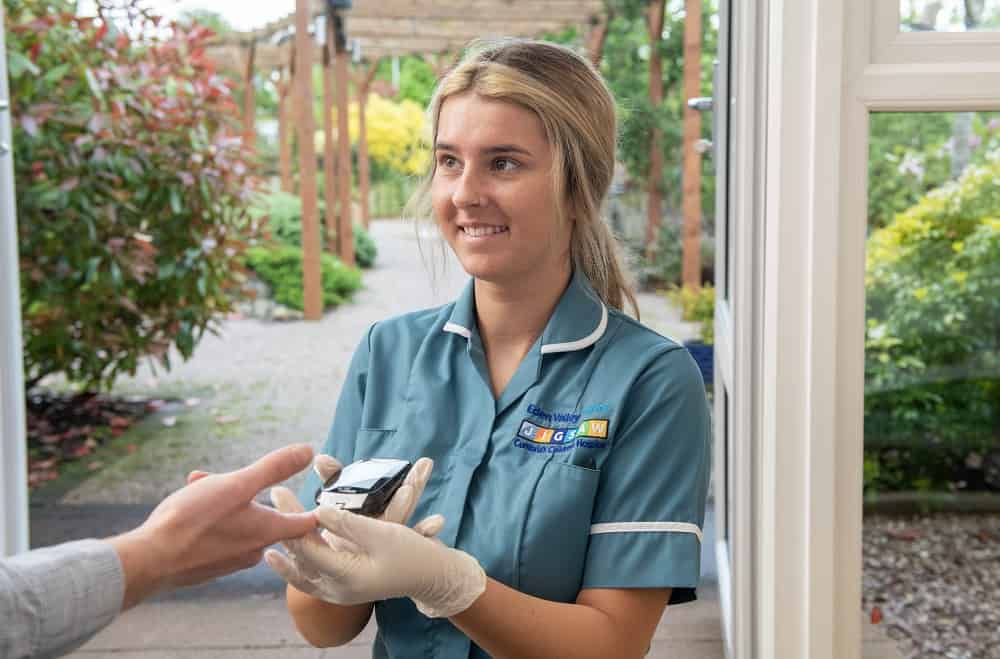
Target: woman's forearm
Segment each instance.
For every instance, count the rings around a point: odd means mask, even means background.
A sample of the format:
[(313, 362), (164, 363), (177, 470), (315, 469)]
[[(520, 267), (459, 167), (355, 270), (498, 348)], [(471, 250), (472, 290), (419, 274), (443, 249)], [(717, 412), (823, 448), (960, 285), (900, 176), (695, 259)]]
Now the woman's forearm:
[(617, 624), (614, 618), (597, 608), (581, 604), (552, 602), (519, 592), (489, 578), (485, 592), (470, 608), (449, 620), (495, 659), (549, 659), (572, 657), (576, 659), (642, 658), (648, 649), (649, 636), (626, 625)]
[(329, 603), (301, 592), (289, 585), (286, 592), (288, 608), (299, 631), (308, 642), (317, 647), (332, 647), (346, 644), (358, 636), (368, 623), (373, 609), (373, 603), (368, 603), (351, 606), (341, 606)]

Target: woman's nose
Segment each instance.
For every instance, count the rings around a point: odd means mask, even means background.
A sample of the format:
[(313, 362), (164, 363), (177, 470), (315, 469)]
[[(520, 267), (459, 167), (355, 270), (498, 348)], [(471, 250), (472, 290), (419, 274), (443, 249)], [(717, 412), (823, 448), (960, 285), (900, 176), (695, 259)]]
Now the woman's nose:
[(476, 173), (467, 168), (457, 180), (452, 193), (452, 202), (457, 208), (482, 205), (483, 194), (482, 187)]

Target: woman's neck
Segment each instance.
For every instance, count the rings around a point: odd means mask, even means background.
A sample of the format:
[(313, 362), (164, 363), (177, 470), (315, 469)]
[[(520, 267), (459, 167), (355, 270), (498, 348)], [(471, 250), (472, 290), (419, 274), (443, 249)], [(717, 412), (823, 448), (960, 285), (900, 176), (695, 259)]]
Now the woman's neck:
[(496, 350), (517, 353), (518, 362), (525, 355), (542, 332), (570, 280), (572, 270), (568, 261), (550, 276), (534, 276), (529, 280), (515, 284), (502, 284), (475, 280), (475, 294), (478, 329), (488, 356)]

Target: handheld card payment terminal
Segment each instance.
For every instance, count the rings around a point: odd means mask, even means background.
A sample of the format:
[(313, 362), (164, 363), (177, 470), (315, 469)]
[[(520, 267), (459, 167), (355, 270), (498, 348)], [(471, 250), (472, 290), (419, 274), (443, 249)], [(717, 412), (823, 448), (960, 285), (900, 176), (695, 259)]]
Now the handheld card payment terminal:
[(315, 498), (317, 505), (329, 505), (352, 512), (373, 517), (380, 515), (384, 511), (393, 495), (403, 482), (411, 467), (411, 463), (405, 460), (381, 458), (373, 458), (355, 462), (348, 465), (335, 477), (318, 489)]

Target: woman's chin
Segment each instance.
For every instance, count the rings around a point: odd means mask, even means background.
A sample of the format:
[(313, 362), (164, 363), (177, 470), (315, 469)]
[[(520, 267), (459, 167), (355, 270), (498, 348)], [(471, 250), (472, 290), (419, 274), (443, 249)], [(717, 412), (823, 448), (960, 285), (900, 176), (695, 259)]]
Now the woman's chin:
[(509, 277), (511, 269), (509, 264), (505, 263), (498, 259), (492, 258), (485, 258), (478, 256), (468, 256), (458, 259), (466, 273), (475, 278), (484, 281), (501, 281)]

